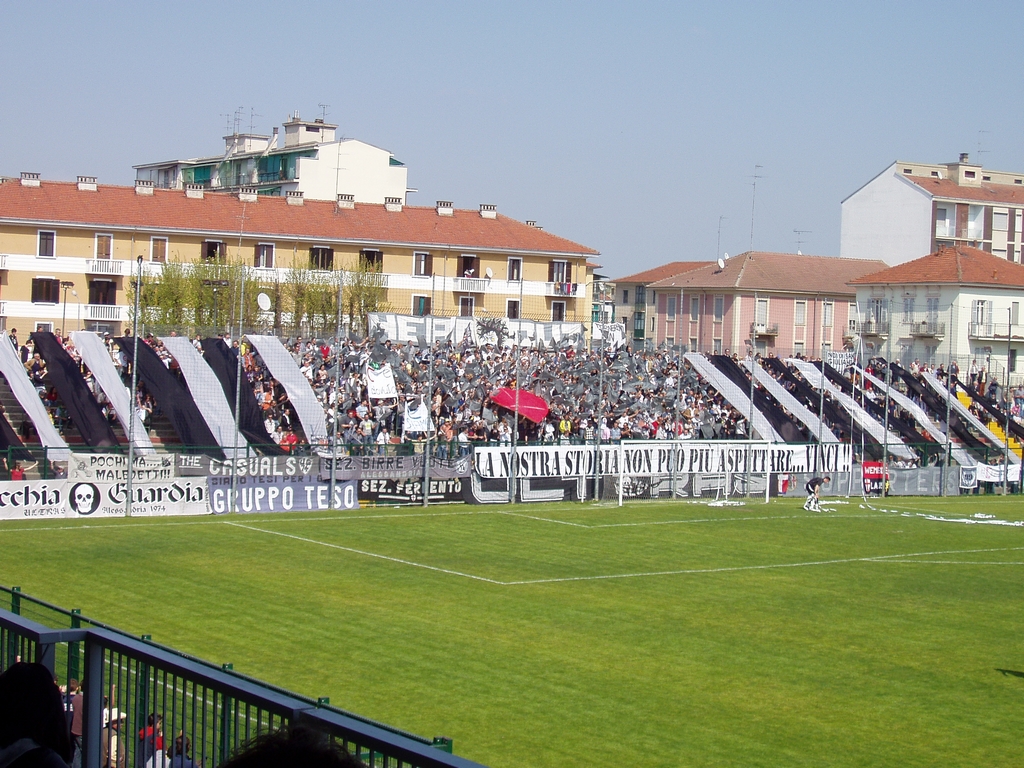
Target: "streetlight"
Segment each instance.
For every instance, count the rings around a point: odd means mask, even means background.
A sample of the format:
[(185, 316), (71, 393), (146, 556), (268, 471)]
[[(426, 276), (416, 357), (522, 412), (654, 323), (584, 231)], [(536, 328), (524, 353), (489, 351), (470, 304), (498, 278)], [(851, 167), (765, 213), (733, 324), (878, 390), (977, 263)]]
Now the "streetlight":
[[(75, 284), (73, 281), (62, 281), (60, 283), (60, 288), (64, 291), (62, 307), (62, 320), (61, 333), (66, 336), (66, 310), (67, 294), (68, 290), (74, 288)], [(77, 293), (75, 295), (77, 298)]]
[(217, 297), (219, 288), (228, 287), (230, 284), (228, 280), (222, 279), (203, 279), (202, 285), (212, 287), (213, 297), (213, 327), (216, 332), (218, 320), (218, 308)]
[(126, 506), (125, 517), (131, 517), (132, 505), (132, 488), (134, 453), (135, 423), (138, 418), (136, 400), (138, 361), (138, 346), (139, 330), (138, 326), (143, 262), (143, 255), (137, 257), (138, 271), (135, 283), (134, 299), (133, 330), (134, 335), (131, 380), (129, 428), (127, 471), (127, 491), (125, 501)]

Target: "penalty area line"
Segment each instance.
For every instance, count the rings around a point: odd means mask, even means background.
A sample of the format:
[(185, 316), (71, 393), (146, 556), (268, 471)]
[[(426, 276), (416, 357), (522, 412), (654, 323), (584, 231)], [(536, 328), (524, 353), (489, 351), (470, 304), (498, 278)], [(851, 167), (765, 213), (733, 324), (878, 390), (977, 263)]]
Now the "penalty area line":
[(286, 533), (264, 529), (225, 520), (224, 524), (233, 526), (256, 532), (283, 537), (303, 542), (383, 560), (428, 570), (498, 585), (504, 585), (507, 583), (480, 576), (424, 564), (404, 559), (384, 555)]

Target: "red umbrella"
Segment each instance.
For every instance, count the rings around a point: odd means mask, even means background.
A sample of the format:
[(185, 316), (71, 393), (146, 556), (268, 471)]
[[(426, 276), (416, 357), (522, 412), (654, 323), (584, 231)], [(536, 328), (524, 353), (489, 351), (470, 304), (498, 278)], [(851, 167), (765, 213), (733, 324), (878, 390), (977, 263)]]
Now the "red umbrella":
[[(530, 392), (522, 390), (517, 390), (510, 388), (501, 388), (491, 395), (491, 400), (496, 404), (514, 411), (518, 410), (518, 413), (524, 417), (536, 423), (540, 423), (549, 412), (549, 406), (544, 399)], [(518, 395), (518, 409), (517, 408), (517, 393)]]

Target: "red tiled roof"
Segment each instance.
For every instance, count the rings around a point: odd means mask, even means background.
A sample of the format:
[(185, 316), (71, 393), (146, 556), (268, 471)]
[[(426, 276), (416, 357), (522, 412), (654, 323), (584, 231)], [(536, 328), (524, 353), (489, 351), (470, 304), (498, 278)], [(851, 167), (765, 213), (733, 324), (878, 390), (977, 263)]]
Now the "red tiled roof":
[(717, 263), (689, 272), (667, 278), (650, 286), (656, 289), (676, 288), (693, 289), (737, 290), (811, 294), (850, 295), (856, 293), (848, 285), (850, 280), (878, 270), (887, 266), (882, 261), (796, 254), (764, 252), (746, 252), (727, 260), (723, 269), (718, 268)]
[(992, 203), (1003, 203), (1020, 205), (1024, 204), (1024, 186), (1001, 184), (983, 183), (979, 186), (967, 186), (961, 185), (950, 179), (929, 178), (910, 176), (902, 176), (907, 180), (921, 187), (935, 197), (947, 198)]
[(617, 279), (611, 282), (622, 283), (642, 283), (646, 284), (655, 282), (706, 266), (714, 263), (706, 261), (676, 261), (638, 273)]
[(27, 221), (58, 225), (143, 229), (147, 231), (184, 231), (238, 235), (242, 229), (246, 236), (293, 237), (310, 240), (388, 243), (456, 248), (550, 253), (585, 256), (598, 255), (595, 250), (499, 214), (496, 219), (485, 219), (474, 210), (455, 210), (453, 216), (439, 216), (433, 207), (404, 206), (402, 212), (387, 211), (383, 205), (357, 203), (354, 209), (337, 208), (333, 202), (306, 200), (302, 206), (291, 205), (284, 197), (260, 196), (257, 203), (242, 203), (235, 194), (206, 192), (203, 199), (188, 199), (183, 191), (156, 189), (153, 195), (137, 195), (133, 186), (100, 185), (96, 192), (80, 191), (74, 182), (42, 182), (39, 187), (26, 187), (16, 180), (0, 184), (0, 221)]
[(987, 285), (1024, 288), (1024, 265), (1013, 263), (979, 249), (963, 246), (942, 248), (936, 252), (917, 259), (852, 280), (850, 285), (921, 284), (933, 283)]

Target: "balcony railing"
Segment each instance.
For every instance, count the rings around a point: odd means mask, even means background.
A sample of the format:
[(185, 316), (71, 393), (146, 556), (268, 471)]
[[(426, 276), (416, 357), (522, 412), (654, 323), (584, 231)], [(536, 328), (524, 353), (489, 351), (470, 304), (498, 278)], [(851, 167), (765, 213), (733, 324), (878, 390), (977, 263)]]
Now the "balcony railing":
[(454, 279), (455, 291), (471, 293), (485, 293), (488, 280), (481, 278), (459, 277)]
[[(979, 323), (973, 322), (969, 324), (969, 336), (973, 338), (982, 339), (1007, 339), (1010, 327), (1007, 323)], [(1019, 339), (1024, 338), (1024, 325), (1013, 324), (1013, 335), (1014, 339)]]
[(0, 254), (0, 270), (7, 270), (7, 254)]
[(86, 262), (86, 274), (93, 274), (122, 276), (128, 273), (129, 269), (129, 262), (125, 260), (105, 259), (88, 259)]
[(903, 322), (904, 332), (912, 337), (935, 338), (945, 337), (946, 331), (946, 323), (935, 320), (914, 320)]
[(7, 301), (0, 301), (0, 317), (4, 317), (7, 316)]
[(118, 305), (102, 305), (88, 304), (85, 308), (85, 319), (92, 321), (120, 321), (122, 318), (122, 307)]
[(851, 323), (856, 332), (863, 336), (887, 336), (890, 331), (890, 321), (886, 319), (881, 320), (870, 318)]
[(756, 336), (769, 336), (774, 337), (779, 335), (779, 324), (758, 323), (754, 323), (751, 323), (750, 330), (751, 335)]
[(580, 284), (576, 283), (552, 282), (546, 283), (546, 296), (569, 297), (578, 297)]

